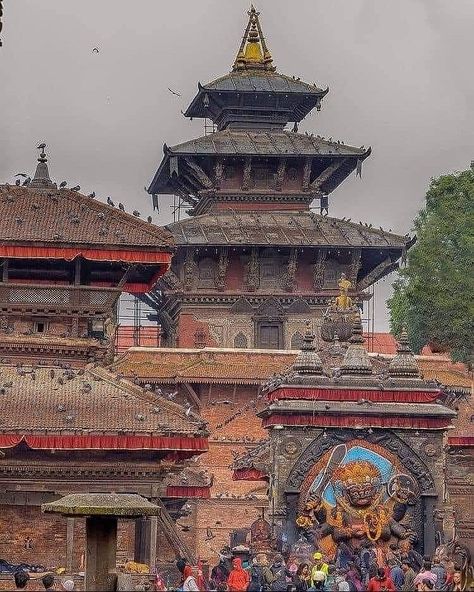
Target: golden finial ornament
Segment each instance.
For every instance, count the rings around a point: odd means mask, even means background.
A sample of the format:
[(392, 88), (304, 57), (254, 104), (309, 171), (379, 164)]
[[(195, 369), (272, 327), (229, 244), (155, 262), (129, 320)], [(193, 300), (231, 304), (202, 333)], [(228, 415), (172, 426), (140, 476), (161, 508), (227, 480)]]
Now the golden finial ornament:
[(259, 17), (259, 13), (252, 4), (248, 12), (249, 18), (236, 59), (233, 66), (233, 71), (249, 69), (262, 69), (272, 71), (276, 70), (272, 63), (272, 57), (266, 45), (260, 24)]

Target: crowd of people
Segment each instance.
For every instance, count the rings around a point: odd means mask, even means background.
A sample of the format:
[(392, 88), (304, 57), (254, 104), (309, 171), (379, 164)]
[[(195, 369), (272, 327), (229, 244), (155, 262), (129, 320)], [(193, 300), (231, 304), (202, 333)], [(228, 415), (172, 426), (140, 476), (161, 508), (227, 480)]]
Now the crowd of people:
[(437, 559), (423, 558), (422, 565), (413, 564), (408, 557), (394, 557), (384, 566), (379, 566), (376, 561), (369, 561), (364, 565), (352, 563), (342, 570), (335, 564), (327, 561), (321, 552), (315, 551), (311, 562), (300, 562), (290, 557), (285, 560), (281, 554), (274, 555), (273, 561), (269, 561), (267, 554), (259, 553), (251, 560), (243, 560), (239, 557), (221, 556), (219, 563), (212, 569), (208, 582), (204, 581), (201, 571), (197, 574), (184, 560), (178, 560), (177, 566), (182, 575), (181, 581), (176, 589), (185, 592), (199, 592), (203, 590), (221, 592), (352, 592), (439, 591), (458, 592), (474, 589), (463, 583), (461, 571), (448, 565), (444, 565)]

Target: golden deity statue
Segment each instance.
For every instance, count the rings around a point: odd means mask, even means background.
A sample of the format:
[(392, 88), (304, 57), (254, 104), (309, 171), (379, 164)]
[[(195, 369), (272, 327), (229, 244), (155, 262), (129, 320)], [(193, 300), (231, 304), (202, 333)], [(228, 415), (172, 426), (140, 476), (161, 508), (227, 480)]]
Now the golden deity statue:
[(353, 303), (352, 299), (349, 297), (348, 292), (352, 285), (351, 281), (347, 279), (345, 274), (342, 272), (338, 285), (340, 292), (335, 301), (336, 308), (339, 309), (346, 310), (352, 307)]

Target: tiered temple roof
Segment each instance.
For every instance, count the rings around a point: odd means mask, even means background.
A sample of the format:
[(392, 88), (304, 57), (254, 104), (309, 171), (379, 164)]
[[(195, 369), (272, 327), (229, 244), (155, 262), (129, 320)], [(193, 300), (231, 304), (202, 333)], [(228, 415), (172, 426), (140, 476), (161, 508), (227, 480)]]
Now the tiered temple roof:
[[(242, 124), (244, 120), (242, 116), (249, 117), (263, 125), (276, 125), (290, 121), (301, 121), (315, 106), (319, 111), (322, 99), (330, 89), (322, 89), (313, 84), (308, 84), (295, 77), (286, 76), (277, 72), (260, 25), (259, 14), (253, 6), (248, 13), (249, 19), (231, 72), (203, 86), (198, 84), (198, 93), (185, 113), (186, 117), (209, 117), (221, 128), (238, 123)], [(235, 101), (236, 93), (241, 100)]]
[[(219, 202), (225, 194), (232, 193), (230, 187), (220, 187), (220, 179), (226, 165), (241, 170), (244, 160), (251, 159), (245, 166), (249, 175), (251, 167), (266, 164), (275, 176), (283, 177), (285, 171), (294, 168), (296, 172), (292, 177), (297, 178), (304, 167), (304, 181), (299, 189), (293, 186), (291, 202), (309, 204), (316, 196), (331, 193), (356, 167), (359, 173), (362, 161), (370, 155), (370, 148), (348, 146), (342, 142), (324, 138), (318, 135), (297, 133), (297, 125), (312, 109), (321, 109), (321, 99), (329, 92), (315, 85), (302, 82), (299, 78), (286, 76), (277, 72), (263, 35), (259, 20), (259, 13), (252, 7), (239, 51), (231, 72), (205, 85), (198, 84), (198, 92), (185, 113), (188, 118), (198, 117), (212, 120), (217, 127), (216, 132), (170, 147), (164, 144), (164, 157), (149, 187), (150, 194), (171, 193), (179, 195), (193, 207), (189, 212), (197, 216), (210, 208), (209, 199)], [(281, 208), (285, 199), (273, 194), (273, 199)], [(245, 182), (240, 189), (234, 186), (234, 193), (246, 193)], [(283, 128), (290, 122), (295, 122), (292, 132)], [(250, 193), (258, 204), (259, 189)], [(267, 197), (272, 194), (267, 186)], [(277, 188), (274, 194), (282, 191)]]

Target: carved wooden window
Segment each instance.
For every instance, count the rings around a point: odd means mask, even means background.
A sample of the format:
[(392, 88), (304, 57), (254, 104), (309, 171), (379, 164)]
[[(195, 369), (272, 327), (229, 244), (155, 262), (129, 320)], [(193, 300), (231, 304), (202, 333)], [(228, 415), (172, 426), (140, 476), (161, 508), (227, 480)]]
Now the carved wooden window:
[(277, 287), (279, 283), (280, 269), (280, 262), (278, 256), (271, 248), (262, 253), (260, 260), (260, 287)]
[(204, 258), (199, 261), (198, 267), (199, 287), (211, 288), (215, 286), (215, 280), (216, 264), (214, 260), (210, 258)]
[(257, 347), (263, 349), (283, 349), (283, 330), (282, 323), (278, 322), (274, 322), (270, 323), (266, 322), (260, 322), (257, 327)]
[(267, 166), (258, 166), (258, 165), (252, 168), (252, 174), (253, 186), (256, 188), (266, 188), (270, 186), (273, 181), (274, 177), (273, 171)]
[(195, 347), (200, 348), (202, 348), (206, 346), (206, 335), (205, 331), (201, 330), (197, 330), (194, 335), (194, 343)]
[(338, 276), (339, 267), (335, 261), (329, 261), (326, 263), (326, 267), (324, 271), (324, 288), (337, 288), (337, 281), (340, 274)]
[(45, 321), (41, 321), (36, 321), (34, 324), (34, 332), (37, 333), (46, 333), (48, 329), (48, 323)]
[(303, 335), (299, 332), (297, 331), (292, 335), (291, 340), (291, 349), (298, 350), (302, 349), (303, 341)]
[(248, 341), (247, 337), (244, 333), (240, 332), (235, 336), (234, 341), (234, 347), (237, 348), (248, 348)]
[(349, 273), (347, 265), (341, 265), (337, 260), (332, 259), (326, 262), (326, 267), (324, 273), (324, 283), (326, 288), (331, 288), (333, 289), (338, 287), (338, 282), (343, 272), (347, 274)]

